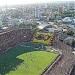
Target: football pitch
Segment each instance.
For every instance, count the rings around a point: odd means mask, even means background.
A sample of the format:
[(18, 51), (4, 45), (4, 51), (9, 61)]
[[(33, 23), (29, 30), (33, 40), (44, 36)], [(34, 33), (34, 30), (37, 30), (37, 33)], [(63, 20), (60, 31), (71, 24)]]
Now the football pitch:
[(43, 48), (45, 47), (42, 47), (42, 48), (37, 45), (29, 44), (24, 44), (22, 45), (16, 45), (15, 47), (11, 48), (7, 51), (5, 53), (1, 53), (0, 56), (0, 74), (3, 75), (39, 75), (48, 65), (50, 63), (59, 55), (57, 54), (48, 52), (42, 49)]

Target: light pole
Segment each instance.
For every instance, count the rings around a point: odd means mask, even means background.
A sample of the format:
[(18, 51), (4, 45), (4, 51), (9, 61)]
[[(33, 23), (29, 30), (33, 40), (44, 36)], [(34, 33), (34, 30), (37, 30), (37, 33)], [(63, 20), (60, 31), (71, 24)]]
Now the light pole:
[(72, 42), (72, 52), (74, 50), (75, 46), (75, 39), (73, 39)]

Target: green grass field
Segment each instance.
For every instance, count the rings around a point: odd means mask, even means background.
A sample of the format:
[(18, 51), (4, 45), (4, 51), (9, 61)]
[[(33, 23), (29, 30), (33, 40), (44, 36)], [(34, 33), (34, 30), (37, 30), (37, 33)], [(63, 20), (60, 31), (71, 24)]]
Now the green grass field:
[[(33, 42), (43, 43), (44, 44), (48, 44), (52, 43), (52, 40), (49, 39), (45, 40), (41, 39), (43, 40), (39, 40), (34, 37), (33, 40)], [(45, 35), (46, 39), (48, 34), (48, 36), (53, 36), (53, 34), (42, 32), (36, 32), (37, 35), (41, 34)]]
[[(46, 50), (41, 50), (40, 46), (38, 49), (37, 45), (23, 44), (25, 45), (18, 45), (13, 48), (9, 49), (7, 52), (0, 54), (0, 74), (3, 75), (38, 75), (45, 69), (47, 65), (53, 61), (58, 55), (58, 54), (51, 53), (49, 52), (44, 51)], [(34, 48), (37, 47), (36, 49)]]

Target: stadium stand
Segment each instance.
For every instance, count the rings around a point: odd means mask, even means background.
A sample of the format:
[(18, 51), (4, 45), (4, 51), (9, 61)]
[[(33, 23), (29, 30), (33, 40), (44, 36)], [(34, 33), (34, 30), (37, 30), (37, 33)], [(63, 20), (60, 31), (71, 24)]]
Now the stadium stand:
[[(57, 61), (52, 68), (48, 69), (48, 71), (47, 71), (42, 75), (70, 75), (70, 71), (73, 66), (74, 66), (74, 60), (75, 62), (74, 58), (75, 60), (73, 53), (72, 55), (71, 47), (67, 45), (62, 42), (61, 42), (55, 38), (53, 39), (54, 41), (53, 40), (53, 45), (57, 50), (60, 49), (58, 50), (62, 52), (62, 58), (59, 58), (61, 59)], [(32, 37), (34, 33), (34, 31), (30, 29), (21, 28), (19, 29), (15, 29), (5, 32), (0, 33), (0, 52), (3, 52), (7, 49), (14, 46), (14, 45), (24, 42), (30, 42)]]
[(15, 45), (23, 42), (27, 42), (31, 40), (31, 38), (33, 35), (34, 31), (30, 29), (20, 28), (21, 29), (16, 29), (9, 31), (0, 33), (0, 52), (3, 52), (3, 50), (7, 50), (6, 49), (11, 47)]
[(72, 55), (71, 47), (67, 45), (62, 42), (61, 43), (58, 39), (57, 42), (55, 39), (54, 42), (55, 40), (54, 44), (53, 44), (55, 48), (56, 46), (57, 50), (58, 48), (60, 52), (61, 49), (62, 54), (62, 58), (52, 67), (53, 68), (49, 70), (48, 68), (48, 71), (43, 74), (44, 75), (70, 75), (70, 71), (71, 69), (74, 65), (74, 63), (75, 59), (73, 53)]

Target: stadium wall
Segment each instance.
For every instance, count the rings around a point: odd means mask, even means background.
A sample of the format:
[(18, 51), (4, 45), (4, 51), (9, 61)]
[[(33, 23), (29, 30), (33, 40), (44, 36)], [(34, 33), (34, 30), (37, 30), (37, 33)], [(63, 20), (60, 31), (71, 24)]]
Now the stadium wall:
[(23, 42), (27, 42), (31, 41), (31, 39), (33, 35), (34, 31), (30, 29), (26, 29), (22, 28), (21, 29), (17, 29), (5, 32), (1, 33), (0, 34), (0, 52), (2, 52), (11, 47), (15, 45)]
[(52, 63), (51, 63), (44, 69), (40, 75), (47, 75), (48, 71), (52, 69), (57, 63), (58, 62), (60, 61), (62, 57), (62, 53), (58, 53), (58, 56), (54, 59)]

